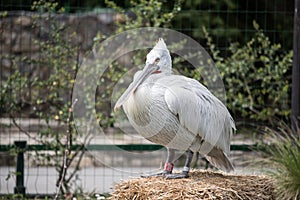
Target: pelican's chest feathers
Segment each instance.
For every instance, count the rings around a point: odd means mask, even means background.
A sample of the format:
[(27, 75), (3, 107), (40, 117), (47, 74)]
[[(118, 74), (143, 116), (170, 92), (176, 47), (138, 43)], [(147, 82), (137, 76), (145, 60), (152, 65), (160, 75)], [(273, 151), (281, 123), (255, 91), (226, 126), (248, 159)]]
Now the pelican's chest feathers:
[(158, 80), (160, 77), (156, 75), (156, 81), (149, 77), (147, 81), (140, 85), (134, 93), (129, 98), (126, 102), (124, 108), (125, 112), (129, 118), (131, 118), (135, 123), (140, 124), (144, 124), (148, 123), (152, 120), (159, 120), (162, 115), (165, 115), (167, 107), (164, 97), (165, 90), (166, 90), (165, 86), (161, 85)]

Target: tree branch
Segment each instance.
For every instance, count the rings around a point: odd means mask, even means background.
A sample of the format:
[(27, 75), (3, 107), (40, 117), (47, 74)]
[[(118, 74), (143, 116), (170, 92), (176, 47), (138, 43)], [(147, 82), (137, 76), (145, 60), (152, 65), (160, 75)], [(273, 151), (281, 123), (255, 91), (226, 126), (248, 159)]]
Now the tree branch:
[(73, 111), (73, 109), (75, 105), (76, 104), (78, 99), (75, 99), (70, 108), (69, 109), (68, 117), (67, 122), (67, 127), (66, 137), (65, 148), (63, 160), (63, 169), (61, 174), (58, 180), (59, 180), (58, 189), (57, 191), (54, 199), (57, 200), (59, 193), (61, 190), (66, 174), (68, 167), (67, 161), (68, 157), (70, 154), (70, 150), (69, 141), (71, 132), (70, 129), (71, 129), (70, 122), (71, 115)]

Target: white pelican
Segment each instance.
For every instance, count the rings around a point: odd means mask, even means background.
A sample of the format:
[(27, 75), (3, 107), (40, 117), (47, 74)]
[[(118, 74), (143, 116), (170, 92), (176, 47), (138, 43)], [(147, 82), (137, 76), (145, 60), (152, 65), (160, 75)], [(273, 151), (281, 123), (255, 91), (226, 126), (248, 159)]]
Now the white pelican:
[[(170, 54), (164, 41), (160, 38), (156, 45), (147, 55), (146, 63), (144, 69), (135, 73), (133, 81), (115, 104), (114, 111), (122, 106), (131, 124), (140, 134), (151, 142), (163, 145), (167, 147), (168, 154), (164, 169), (161, 173), (155, 174), (165, 176), (168, 178), (186, 178), (190, 169), (190, 165), (194, 151), (204, 155), (210, 163), (219, 168), (229, 171), (233, 170), (232, 164), (228, 158), (230, 150), (230, 142), (232, 134), (235, 129), (235, 124), (229, 112), (224, 104), (217, 98), (204, 86), (196, 80), (180, 75), (174, 75), (172, 72), (172, 62)], [(181, 174), (172, 174), (175, 151), (175, 149), (187, 151), (187, 158)]]

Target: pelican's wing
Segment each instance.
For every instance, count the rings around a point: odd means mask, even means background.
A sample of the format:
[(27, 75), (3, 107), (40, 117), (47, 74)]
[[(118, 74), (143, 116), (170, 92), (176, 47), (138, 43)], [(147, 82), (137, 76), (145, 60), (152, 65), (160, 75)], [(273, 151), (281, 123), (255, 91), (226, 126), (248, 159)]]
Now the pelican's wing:
[(183, 76), (174, 75), (165, 78), (165, 84), (167, 85), (165, 95), (165, 100), (171, 112), (178, 117), (180, 124), (196, 136), (199, 135), (207, 142), (221, 149), (227, 153), (229, 153), (230, 145), (230, 141), (232, 133), (235, 128), (234, 122), (230, 114), (224, 104), (218, 99), (204, 86), (197, 81)]

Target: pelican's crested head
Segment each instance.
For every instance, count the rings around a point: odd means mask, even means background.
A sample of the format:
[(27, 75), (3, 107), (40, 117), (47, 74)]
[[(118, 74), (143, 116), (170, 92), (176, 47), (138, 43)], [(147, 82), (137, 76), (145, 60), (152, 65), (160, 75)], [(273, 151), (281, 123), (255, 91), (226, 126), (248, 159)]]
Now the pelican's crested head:
[(146, 63), (146, 65), (153, 64), (154, 64), (160, 67), (159, 71), (164, 72), (168, 72), (172, 70), (172, 62), (170, 54), (168, 49), (163, 39), (161, 38), (160, 37), (158, 41), (152, 50), (147, 54)]
[(136, 90), (147, 78), (153, 74), (162, 73), (168, 73), (172, 72), (172, 62), (170, 54), (164, 41), (161, 37), (157, 43), (154, 47), (147, 55), (146, 63), (144, 68), (135, 75), (133, 81), (122, 95), (118, 100), (115, 105), (114, 110), (116, 110), (121, 106), (122, 106), (127, 99), (132, 95), (133, 95)]

